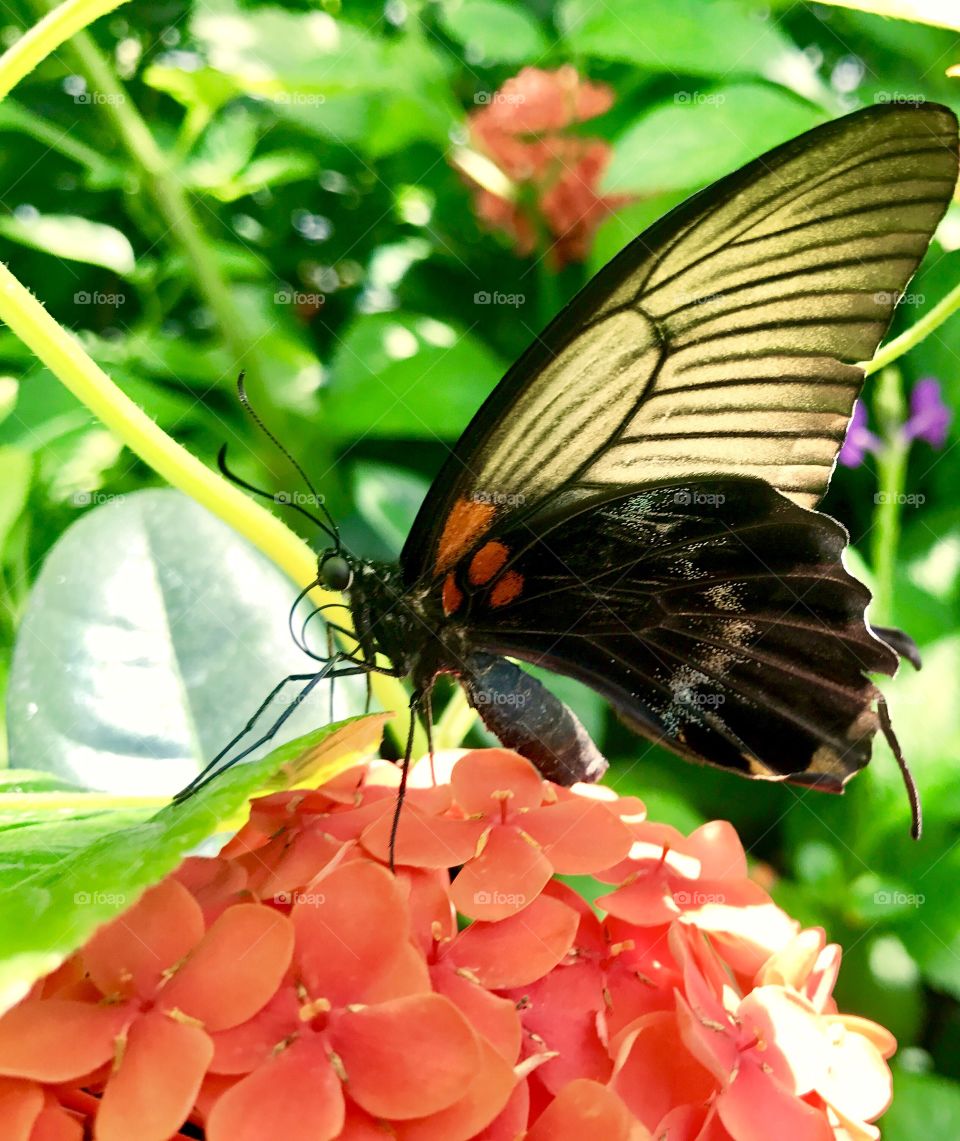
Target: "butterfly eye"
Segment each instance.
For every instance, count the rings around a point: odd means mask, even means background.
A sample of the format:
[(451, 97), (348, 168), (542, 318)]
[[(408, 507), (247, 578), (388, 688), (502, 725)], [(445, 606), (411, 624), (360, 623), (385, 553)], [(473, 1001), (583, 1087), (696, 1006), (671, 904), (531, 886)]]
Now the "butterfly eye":
[(324, 558), (320, 566), (320, 576), (322, 584), (326, 589), (339, 592), (347, 590), (351, 585), (353, 573), (349, 563), (346, 559), (338, 555), (331, 555)]

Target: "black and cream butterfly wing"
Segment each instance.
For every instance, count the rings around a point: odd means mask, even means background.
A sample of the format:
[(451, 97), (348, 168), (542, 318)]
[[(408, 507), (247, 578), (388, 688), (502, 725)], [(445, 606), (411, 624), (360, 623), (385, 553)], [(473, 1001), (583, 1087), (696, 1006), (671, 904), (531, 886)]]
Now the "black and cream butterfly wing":
[(689, 758), (740, 771), (746, 775), (821, 786), (835, 791), (869, 760), (871, 741), (880, 724), (875, 704), (880, 694), (864, 672), (894, 673), (898, 656), (866, 627), (863, 616), (869, 593), (841, 565), (845, 529), (824, 515), (799, 507), (760, 479), (731, 477), (654, 486), (586, 508), (532, 536), (524, 525), (500, 535), (497, 542), (510, 552), (499, 571), (481, 586), (463, 580), (460, 613), (475, 643), (488, 652), (522, 658), (583, 681), (605, 696), (636, 730)]
[(957, 121), (951, 110), (934, 105), (882, 105), (841, 118), (780, 146), (681, 204), (620, 252), (557, 317), (505, 376), (471, 422), (434, 482), (405, 544), (400, 562), (408, 584), (442, 575), (494, 530), (523, 519), (534, 531), (574, 508), (652, 482), (733, 475), (759, 477), (802, 506), (814, 507), (825, 492), (863, 375), (856, 363), (872, 357), (952, 195), (957, 175)]
[(956, 117), (944, 107), (877, 106), (824, 125), (763, 156), (685, 202), (629, 245), (587, 285), (510, 370), (471, 422), (427, 496), (400, 558), (407, 588), (431, 591), (472, 650), (524, 659), (581, 679), (606, 696), (637, 729), (685, 756), (759, 776), (838, 788), (867, 761), (877, 726), (888, 728), (882, 701), (867, 672), (894, 672), (898, 656), (864, 622), (868, 593), (841, 565), (847, 535), (837, 523), (814, 511), (828, 484), (864, 375), (857, 363), (872, 357), (953, 193), (958, 167)]

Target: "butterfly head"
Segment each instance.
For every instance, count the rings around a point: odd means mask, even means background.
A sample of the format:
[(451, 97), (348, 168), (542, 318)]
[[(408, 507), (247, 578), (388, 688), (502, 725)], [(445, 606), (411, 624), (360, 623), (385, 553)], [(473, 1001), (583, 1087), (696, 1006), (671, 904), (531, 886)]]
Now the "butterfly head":
[(354, 576), (354, 569), (350, 561), (339, 548), (329, 548), (322, 553), (318, 561), (318, 581), (325, 589), (336, 592), (342, 592), (350, 589)]

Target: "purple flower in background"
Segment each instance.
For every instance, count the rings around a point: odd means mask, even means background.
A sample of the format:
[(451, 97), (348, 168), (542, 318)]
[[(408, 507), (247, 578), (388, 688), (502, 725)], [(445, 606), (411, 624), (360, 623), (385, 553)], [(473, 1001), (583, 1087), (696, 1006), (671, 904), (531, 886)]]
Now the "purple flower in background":
[(868, 419), (866, 407), (861, 400), (856, 400), (853, 413), (846, 437), (838, 456), (839, 462), (845, 466), (852, 468), (861, 465), (867, 452), (878, 452), (882, 446), (880, 439), (867, 428)]
[(943, 400), (939, 381), (933, 377), (927, 377), (919, 380), (914, 387), (910, 399), (910, 416), (902, 430), (906, 440), (922, 439), (935, 448), (942, 448), (946, 441), (952, 413)]
[[(906, 443), (920, 439), (937, 449), (944, 447), (953, 412), (943, 401), (940, 383), (935, 377), (925, 377), (916, 382), (910, 397), (910, 417), (899, 428), (898, 435)], [(862, 464), (867, 453), (879, 454), (887, 445), (869, 429), (867, 408), (859, 399), (855, 404), (847, 435), (838, 457), (840, 463), (848, 467), (856, 467)]]

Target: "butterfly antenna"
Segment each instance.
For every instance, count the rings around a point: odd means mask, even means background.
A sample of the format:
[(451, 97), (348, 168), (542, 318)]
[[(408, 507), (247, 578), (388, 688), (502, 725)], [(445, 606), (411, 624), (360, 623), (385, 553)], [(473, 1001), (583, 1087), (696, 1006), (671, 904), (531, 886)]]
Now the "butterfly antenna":
[(919, 793), (915, 780), (903, 755), (900, 745), (894, 732), (885, 698), (878, 696), (878, 714), (882, 731), (893, 753), (901, 772), (907, 792), (911, 811), (911, 834), (914, 839), (919, 839), (922, 831), (922, 811)]
[(297, 511), (326, 533), (335, 543), (339, 543), (339, 536), (328, 527), (326, 523), (301, 505), (291, 501), (287, 498), (281, 498), (274, 494), (250, 483), (239, 476), (228, 466), (226, 458), (227, 445), (223, 444), (218, 452), (217, 461), (220, 472), (229, 480), (236, 485), (271, 502)]
[(250, 416), (264, 435), (275, 445), (297, 472), (310, 492), (314, 501), (320, 508), (328, 522), (329, 526), (320, 525), (331, 534), (338, 554), (341, 550), (341, 542), (338, 528), (322, 497), (318, 493), (301, 464), (269, 428), (253, 407), (245, 388), (245, 372), (240, 372), (237, 383), (238, 397), (245, 410)]

